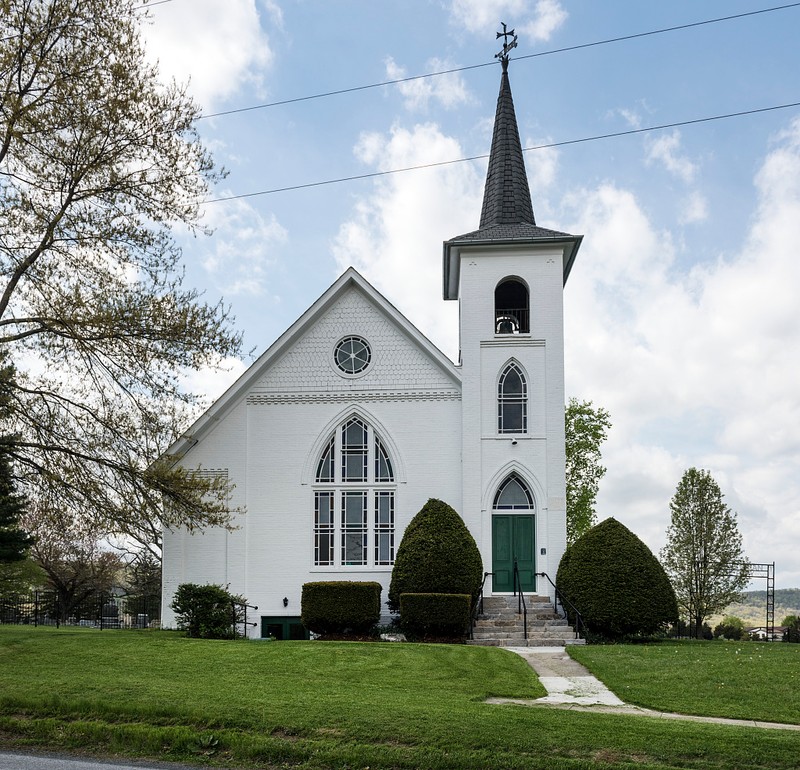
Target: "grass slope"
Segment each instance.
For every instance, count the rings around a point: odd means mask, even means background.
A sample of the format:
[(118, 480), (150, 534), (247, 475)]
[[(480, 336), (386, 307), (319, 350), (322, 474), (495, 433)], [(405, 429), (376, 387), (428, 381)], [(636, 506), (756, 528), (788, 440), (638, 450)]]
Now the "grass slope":
[(651, 719), (537, 708), (487, 706), (483, 701), (489, 695), (535, 698), (545, 692), (522, 659), (507, 651), (466, 646), (292, 642), (275, 643), (194, 641), (166, 632), (108, 632), (0, 627), (0, 738), (8, 746), (62, 748), (218, 764), (230, 767), (369, 768), (549, 768), (633, 768), (652, 770), (668, 768), (795, 768), (800, 754), (800, 734), (662, 721)]
[(800, 645), (779, 643), (678, 641), (651, 645), (621, 645), (569, 647), (571, 656), (586, 666), (627, 702), (662, 711), (800, 724)]

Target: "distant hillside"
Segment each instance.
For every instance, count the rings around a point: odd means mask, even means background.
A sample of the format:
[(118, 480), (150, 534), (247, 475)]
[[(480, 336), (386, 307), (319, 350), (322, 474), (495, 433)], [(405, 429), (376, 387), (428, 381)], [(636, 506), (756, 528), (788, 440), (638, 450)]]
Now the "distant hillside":
[[(766, 610), (766, 590), (745, 592), (742, 597), (742, 601), (729, 605), (724, 612), (713, 616), (708, 622), (713, 627), (726, 615), (731, 615), (741, 618), (746, 626), (757, 626), (765, 624)], [(800, 588), (775, 589), (775, 622), (778, 626), (786, 615), (800, 615)]]

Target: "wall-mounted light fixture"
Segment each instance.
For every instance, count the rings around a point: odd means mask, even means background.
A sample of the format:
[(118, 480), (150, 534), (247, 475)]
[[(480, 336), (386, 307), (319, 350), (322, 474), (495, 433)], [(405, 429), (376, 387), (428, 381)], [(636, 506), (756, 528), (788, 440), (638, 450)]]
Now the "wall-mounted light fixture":
[(514, 446), (516, 446), (518, 442), (516, 438), (513, 438), (511, 441), (511, 445)]
[(283, 606), (286, 607), (288, 606), (289, 601), (287, 597), (284, 597), (283, 600)]

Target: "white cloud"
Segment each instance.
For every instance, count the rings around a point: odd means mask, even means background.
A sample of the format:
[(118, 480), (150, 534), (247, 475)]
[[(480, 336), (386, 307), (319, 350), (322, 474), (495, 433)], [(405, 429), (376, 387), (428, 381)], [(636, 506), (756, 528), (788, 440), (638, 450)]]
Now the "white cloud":
[(451, 0), (451, 16), (455, 22), (472, 32), (484, 30), (504, 21), (519, 34), (529, 35), (533, 40), (543, 42), (549, 40), (553, 33), (566, 21), (568, 14), (557, 0), (538, 0), (534, 3), (529, 0)]
[[(425, 110), (432, 99), (436, 101), (444, 108), (451, 109), (470, 100), (470, 96), (463, 79), (459, 73), (452, 72), (427, 78), (420, 78), (397, 84), (398, 89), (404, 97), (406, 108), (410, 110)], [(405, 78), (407, 74), (405, 69), (397, 64), (392, 57), (388, 57), (385, 62), (387, 77), (393, 80)], [(426, 69), (431, 72), (441, 72), (453, 68), (453, 64), (437, 58), (432, 58), (426, 64)]]
[[(333, 251), (340, 271), (352, 265), (391, 300), (418, 327), (425, 330), (434, 342), (454, 360), (457, 356), (457, 303), (441, 301), (441, 264), (442, 232), (452, 237), (475, 229), (478, 224), (484, 175), (471, 164), (456, 164), (410, 174), (396, 174), (377, 182), (372, 193), (359, 200), (349, 221), (343, 224), (333, 244)], [(395, 168), (457, 158), (464, 153), (456, 140), (441, 133), (435, 124), (423, 124), (408, 128), (396, 126), (387, 134), (364, 134), (356, 148), (356, 154), (362, 161), (378, 169)]]
[(668, 234), (657, 232), (631, 193), (609, 185), (579, 193), (568, 202), (580, 213), (572, 231), (588, 234), (565, 293), (568, 392), (609, 408), (614, 426), (603, 458), (609, 470), (599, 498), (601, 519), (613, 514), (633, 529), (654, 548), (660, 547), (669, 519), (668, 502), (685, 468), (695, 466), (709, 469), (721, 485), (730, 505), (738, 512), (749, 558), (758, 561), (775, 561), (787, 584), (800, 584), (796, 558), (800, 521), (800, 374), (796, 364), (800, 351), (800, 316), (797, 312), (797, 288), (800, 284), (800, 262), (795, 255), (800, 238), (800, 122), (781, 135), (755, 178), (760, 202), (744, 246), (735, 254), (685, 275), (675, 274), (675, 248)]
[(669, 134), (663, 134), (648, 143), (646, 159), (648, 164), (659, 162), (671, 173), (687, 183), (692, 182), (697, 170), (696, 164), (680, 153), (681, 135), (677, 129)]
[(708, 218), (708, 203), (704, 195), (698, 191), (694, 191), (684, 199), (680, 215), (680, 220), (682, 224), (689, 224), (703, 221)]
[(632, 129), (640, 129), (642, 124), (641, 116), (636, 111), (625, 108), (620, 108), (617, 110), (611, 111), (619, 114)]
[(247, 369), (248, 365), (240, 359), (228, 357), (224, 359), (218, 358), (213, 366), (204, 367), (199, 370), (188, 370), (184, 372), (181, 384), (183, 389), (187, 392), (198, 394), (202, 399), (202, 408), (208, 407), (224, 393)]
[(288, 241), (288, 233), (273, 215), (266, 219), (246, 201), (240, 199), (211, 204), (207, 206), (204, 223), (215, 231), (211, 239), (200, 241), (193, 251), (222, 294), (228, 297), (245, 294), (258, 296), (264, 293), (270, 267), (274, 265), (276, 248)]
[[(539, 198), (541, 192), (550, 189), (556, 181), (559, 159), (559, 149), (554, 147), (543, 147), (525, 154), (526, 167), (530, 189), (535, 203)], [(533, 139), (527, 138), (524, 146), (531, 147), (552, 143), (552, 138)]]
[(533, 19), (521, 26), (521, 30), (532, 37), (536, 41), (544, 42), (550, 39), (553, 33), (566, 21), (568, 14), (561, 6), (558, 0), (538, 0), (535, 7), (535, 15)]
[[(158, 60), (162, 75), (168, 78), (174, 77), (180, 84), (191, 80), (189, 91), (205, 111), (210, 111), (216, 105), (237, 92), (245, 82), (260, 86), (262, 72), (270, 64), (274, 55), (257, 9), (255, 0), (232, 0), (222, 3), (217, 0), (194, 0), (190, 8), (180, 3), (169, 3), (153, 6), (150, 10), (152, 21), (143, 27), (149, 55)], [(274, 2), (268, 2), (266, 6), (269, 26), (278, 31), (282, 24), (280, 8)]]

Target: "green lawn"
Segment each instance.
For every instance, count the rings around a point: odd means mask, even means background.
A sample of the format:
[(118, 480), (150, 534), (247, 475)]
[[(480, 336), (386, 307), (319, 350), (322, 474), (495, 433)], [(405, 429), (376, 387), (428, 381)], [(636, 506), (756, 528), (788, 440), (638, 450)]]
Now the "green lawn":
[(555, 768), (796, 768), (800, 751), (800, 734), (541, 708), (486, 705), (486, 696), (537, 697), (545, 692), (523, 660), (508, 651), (464, 646), (303, 642), (218, 642), (189, 640), (172, 633), (36, 629), (0, 626), (0, 739), (7, 745), (89, 749), (97, 752), (238, 766), (321, 768)]
[(585, 665), (627, 702), (662, 711), (800, 724), (800, 645), (777, 643), (702, 641), (687, 641), (645, 645), (574, 646), (569, 648), (572, 657)]

